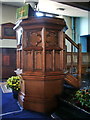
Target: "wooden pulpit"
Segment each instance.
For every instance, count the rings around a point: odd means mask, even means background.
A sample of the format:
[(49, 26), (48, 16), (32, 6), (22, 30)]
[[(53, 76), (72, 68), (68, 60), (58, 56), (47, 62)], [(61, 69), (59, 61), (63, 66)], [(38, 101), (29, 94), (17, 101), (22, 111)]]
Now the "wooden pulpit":
[(31, 17), (27, 19), (22, 21), (17, 28), (16, 26), (16, 31), (22, 30), (22, 41), (19, 46), (18, 44), (17, 53), (17, 68), (19, 68), (23, 70), (23, 73), (21, 74), (22, 78), (21, 85), (21, 90), (19, 96), (19, 101), (23, 108), (34, 111), (40, 112), (44, 112), (46, 113), (54, 111), (57, 108), (58, 104), (57, 96), (61, 94), (63, 89), (63, 82), (64, 78), (63, 67), (63, 36), (62, 31), (65, 26), (65, 21), (62, 19), (57, 18), (41, 17)]

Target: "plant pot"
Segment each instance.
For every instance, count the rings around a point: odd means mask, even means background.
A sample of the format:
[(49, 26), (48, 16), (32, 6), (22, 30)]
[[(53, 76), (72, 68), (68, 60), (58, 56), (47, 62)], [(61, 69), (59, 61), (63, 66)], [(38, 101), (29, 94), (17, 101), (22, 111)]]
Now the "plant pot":
[(59, 105), (58, 109), (54, 112), (54, 116), (52, 115), (55, 120), (55, 116), (57, 118), (58, 117), (64, 120), (85, 120), (83, 119), (88, 120), (90, 120), (90, 112), (88, 112), (84, 110), (79, 107), (78, 107), (75, 105), (61, 98), (59, 98)]
[(84, 114), (90, 115), (90, 108), (85, 106), (81, 106), (81, 104), (80, 103), (76, 104), (73, 103), (69, 101), (62, 99), (60, 99), (61, 103), (62, 101), (63, 103), (68, 105), (74, 108), (74, 109), (78, 109), (77, 110), (82, 112)]
[(18, 100), (18, 95), (19, 91), (12, 90), (14, 99)]

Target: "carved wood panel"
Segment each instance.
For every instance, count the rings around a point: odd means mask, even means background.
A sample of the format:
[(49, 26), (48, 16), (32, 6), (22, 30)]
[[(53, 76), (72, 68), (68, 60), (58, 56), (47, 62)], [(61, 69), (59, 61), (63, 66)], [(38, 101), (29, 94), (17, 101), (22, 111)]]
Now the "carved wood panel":
[(27, 54), (27, 59), (28, 57), (27, 62), (28, 66), (27, 67), (28, 70), (32, 70), (32, 58), (33, 60), (32, 56), (32, 52), (30, 51), (28, 51)]
[(60, 51), (56, 51), (55, 54), (55, 68), (56, 70), (60, 70)]
[(27, 47), (28, 35), (27, 37), (28, 34), (27, 33), (29, 32), (25, 31), (23, 33), (23, 37), (22, 41), (23, 45), (23, 48), (26, 48)]
[(37, 70), (41, 70), (42, 68), (42, 51), (35, 51), (31, 50), (33, 51), (24, 51), (24, 71), (30, 71)]
[(23, 53), (23, 59), (24, 57), (23, 62), (24, 66), (23, 71), (27, 71), (28, 69), (28, 53), (29, 52), (25, 51)]
[(23, 35), (24, 45), (23, 43), (24, 47), (24, 48), (32, 46), (42, 46), (42, 40), (41, 35), (41, 31), (24, 31), (24, 37)]
[(33, 71), (34, 69), (34, 51), (24, 51), (24, 71), (31, 71), (29, 70)]
[(50, 30), (47, 30), (46, 35), (46, 47), (51, 46), (58, 46), (58, 32)]
[(52, 51), (46, 51), (46, 70), (48, 71), (52, 71), (53, 65), (52, 67), (53, 63), (53, 60)]
[(34, 58), (35, 62), (35, 70), (41, 70), (42, 68), (42, 51), (35, 51), (35, 60)]

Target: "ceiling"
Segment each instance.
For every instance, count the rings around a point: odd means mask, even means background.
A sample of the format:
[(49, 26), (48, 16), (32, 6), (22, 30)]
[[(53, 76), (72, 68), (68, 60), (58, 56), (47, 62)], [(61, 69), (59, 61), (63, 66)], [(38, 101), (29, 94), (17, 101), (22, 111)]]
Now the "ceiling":
[(15, 6), (20, 7), (24, 5), (25, 5), (25, 1), (26, 3), (30, 3), (32, 5), (33, 3), (38, 2), (37, 9), (38, 10), (45, 12), (47, 12), (57, 14), (60, 16), (64, 15), (67, 16), (82, 17), (88, 16), (88, 11), (90, 11), (90, 6), (89, 8), (90, 3), (89, 5), (89, 0), (13, 0), (13, 3), (12, 0), (2, 0), (0, 1), (4, 4)]
[(90, 2), (61, 2), (61, 3), (69, 5), (75, 7), (85, 10), (90, 11)]

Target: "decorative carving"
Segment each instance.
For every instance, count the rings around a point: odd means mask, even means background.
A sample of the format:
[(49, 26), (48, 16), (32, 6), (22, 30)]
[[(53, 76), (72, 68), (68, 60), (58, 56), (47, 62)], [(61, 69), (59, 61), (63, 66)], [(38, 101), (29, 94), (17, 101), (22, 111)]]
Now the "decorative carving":
[(32, 46), (41, 46), (42, 39), (41, 38), (41, 31), (36, 32), (34, 31), (29, 31), (31, 32), (27, 32), (27, 37), (26, 41), (27, 47)]
[(55, 31), (47, 31), (46, 36), (46, 47), (51, 46), (57, 46), (58, 44), (58, 33)]

